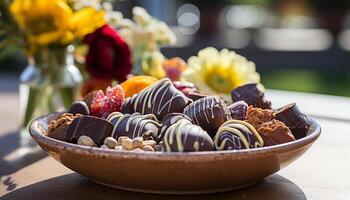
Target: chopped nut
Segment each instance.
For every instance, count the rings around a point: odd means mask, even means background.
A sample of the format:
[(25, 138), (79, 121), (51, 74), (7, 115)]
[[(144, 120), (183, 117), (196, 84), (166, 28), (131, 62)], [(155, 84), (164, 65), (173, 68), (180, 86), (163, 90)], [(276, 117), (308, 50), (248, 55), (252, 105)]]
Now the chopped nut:
[(112, 149), (113, 149), (117, 146), (117, 142), (116, 139), (115, 139), (112, 137), (107, 137), (106, 139), (105, 137), (104, 143), (105, 145)]
[(144, 152), (145, 151), (155, 151), (155, 150), (152, 146), (146, 145), (143, 147)]
[(143, 138), (141, 137), (137, 137), (133, 139), (132, 142), (132, 149), (139, 148), (143, 148)]
[(101, 147), (99, 148), (108, 149), (110, 148), (106, 145), (102, 145), (103, 146), (99, 146)]
[(131, 139), (128, 137), (124, 136), (120, 136), (118, 139), (118, 145), (122, 145), (122, 142), (126, 139)]
[(79, 137), (77, 143), (78, 145), (89, 146), (91, 147), (94, 146), (95, 143), (94, 142), (90, 137), (83, 135)]
[(156, 143), (154, 140), (147, 140), (143, 142), (143, 145), (147, 146), (146, 145), (153, 147), (157, 144)]
[(154, 146), (155, 151), (162, 151), (162, 145), (160, 144)]
[(116, 146), (115, 149), (116, 150), (120, 151), (123, 150), (123, 146)]
[(136, 148), (131, 151), (132, 152), (143, 152), (143, 150), (139, 148)]
[(128, 150), (132, 150), (133, 148), (133, 144), (132, 146), (133, 141), (129, 138), (126, 139), (125, 138), (122, 142), (122, 145), (123, 149)]

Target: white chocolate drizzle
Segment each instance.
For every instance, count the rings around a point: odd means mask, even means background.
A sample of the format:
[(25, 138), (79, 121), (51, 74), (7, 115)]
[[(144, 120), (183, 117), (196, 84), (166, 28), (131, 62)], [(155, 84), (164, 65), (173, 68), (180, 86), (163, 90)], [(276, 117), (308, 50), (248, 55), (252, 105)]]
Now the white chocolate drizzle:
[[(112, 133), (112, 137), (116, 138), (122, 135), (118, 135), (117, 130), (121, 126), (124, 121), (126, 123), (125, 126), (126, 127), (122, 127), (122, 131), (124, 128), (125, 134), (131, 138), (140, 137), (138, 136), (146, 137), (150, 136), (154, 139), (159, 139), (158, 137), (160, 132), (159, 131), (159, 127), (162, 125), (157, 122), (157, 121), (156, 117), (152, 114), (142, 115), (139, 113), (128, 114), (124, 114), (117, 112), (113, 112), (115, 113), (111, 113), (106, 120), (110, 122), (115, 125)], [(158, 128), (158, 131), (156, 132), (153, 130), (146, 130), (145, 127), (148, 124), (152, 124)], [(132, 124), (133, 128), (132, 133), (130, 133)]]
[[(183, 94), (174, 87), (172, 83), (169, 79), (165, 78), (148, 87), (143, 90), (138, 94), (133, 96), (126, 104), (125, 106), (131, 105), (132, 112), (139, 112), (142, 114), (154, 114), (159, 117), (159, 116), (163, 117), (166, 114), (170, 112), (182, 112), (184, 107), (192, 100), (189, 99)], [(177, 105), (173, 105), (176, 99), (181, 99), (177, 103)], [(174, 110), (175, 107), (178, 110)]]
[[(226, 143), (230, 141), (234, 144), (234, 147), (230, 147), (233, 149), (247, 149), (251, 148), (251, 144), (253, 143), (254, 148), (263, 146), (265, 144), (264, 143), (261, 137), (256, 130), (252, 125), (244, 121), (238, 120), (228, 120), (223, 124), (221, 125), (216, 134), (214, 138), (214, 142), (216, 149), (220, 150), (224, 150)], [(223, 134), (230, 134), (225, 137), (221, 138), (219, 137)], [(254, 141), (251, 141), (250, 137), (254, 137)], [(241, 144), (242, 142), (243, 146)]]
[(228, 108), (223, 101), (223, 100), (218, 97), (214, 96), (209, 96), (200, 99), (194, 102), (189, 105), (184, 109), (184, 113), (190, 117), (194, 122), (194, 124), (201, 125), (200, 120), (199, 122), (199, 117), (203, 115), (208, 125), (209, 124), (210, 124), (212, 119), (215, 119), (216, 115), (215, 117), (214, 109), (222, 109), (223, 117), (226, 119), (224, 120), (231, 119)]
[[(193, 151), (200, 151), (201, 149), (205, 144), (205, 140), (211, 141), (211, 140), (208, 134), (200, 127), (191, 123), (188, 119), (184, 118), (179, 120), (176, 123), (171, 125), (166, 131), (163, 139), (165, 150), (165, 151), (170, 152), (176, 151), (179, 152), (184, 152), (187, 142), (192, 142), (192, 145)], [(176, 149), (174, 148), (174, 144), (176, 140)], [(187, 129), (189, 130), (184, 130)]]

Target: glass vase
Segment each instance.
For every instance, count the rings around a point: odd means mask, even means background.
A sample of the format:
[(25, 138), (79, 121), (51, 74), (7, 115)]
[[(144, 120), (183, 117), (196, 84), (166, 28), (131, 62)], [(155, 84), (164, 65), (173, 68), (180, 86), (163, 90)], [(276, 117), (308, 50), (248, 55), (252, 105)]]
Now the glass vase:
[(80, 87), (82, 82), (82, 76), (78, 68), (74, 65), (73, 46), (67, 46), (69, 47), (39, 50), (33, 57), (28, 58), (28, 65), (20, 75), (19, 97), (20, 99), (20, 119), (21, 141), (21, 146), (25, 146), (32, 140), (28, 140), (29, 136), (27, 129), (30, 121), (38, 117), (56, 111), (61, 111), (67, 109), (78, 96)]

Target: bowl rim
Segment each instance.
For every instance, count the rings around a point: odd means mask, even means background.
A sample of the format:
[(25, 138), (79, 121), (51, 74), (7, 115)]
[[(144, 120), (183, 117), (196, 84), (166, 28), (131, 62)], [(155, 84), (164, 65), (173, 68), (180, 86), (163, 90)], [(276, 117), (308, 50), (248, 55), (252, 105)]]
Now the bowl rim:
[(310, 129), (307, 135), (304, 137), (291, 142), (270, 146), (256, 148), (239, 150), (226, 150), (212, 151), (190, 152), (139, 152), (121, 151), (117, 151), (112, 149), (108, 149), (93, 147), (84, 146), (66, 142), (51, 138), (47, 136), (38, 130), (37, 124), (40, 120), (54, 116), (64, 112), (55, 112), (37, 118), (31, 121), (29, 125), (29, 132), (32, 138), (40, 145), (42, 143), (61, 150), (66, 151), (70, 151), (77, 152), (84, 154), (94, 155), (108, 157), (136, 157), (146, 159), (152, 158), (169, 160), (182, 158), (183, 159), (194, 157), (201, 157), (201, 158), (209, 156), (212, 157), (220, 158), (228, 156), (240, 157), (253, 156), (259, 156), (263, 154), (279, 153), (291, 151), (295, 150), (314, 142), (318, 139), (321, 133), (321, 127), (313, 118), (309, 117), (308, 118), (310, 122)]

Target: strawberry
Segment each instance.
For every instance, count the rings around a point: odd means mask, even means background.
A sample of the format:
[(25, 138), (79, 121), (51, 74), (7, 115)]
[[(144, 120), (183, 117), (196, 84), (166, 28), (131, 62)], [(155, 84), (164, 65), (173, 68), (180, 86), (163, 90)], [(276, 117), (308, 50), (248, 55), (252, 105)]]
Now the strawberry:
[(105, 90), (105, 94), (102, 90), (97, 91), (94, 97), (90, 106), (91, 111), (91, 115), (98, 117), (105, 118), (107, 118), (110, 113), (120, 111), (121, 106), (125, 98), (125, 95), (123, 90), (121, 86), (117, 85), (118, 86), (110, 87), (110, 86)]

